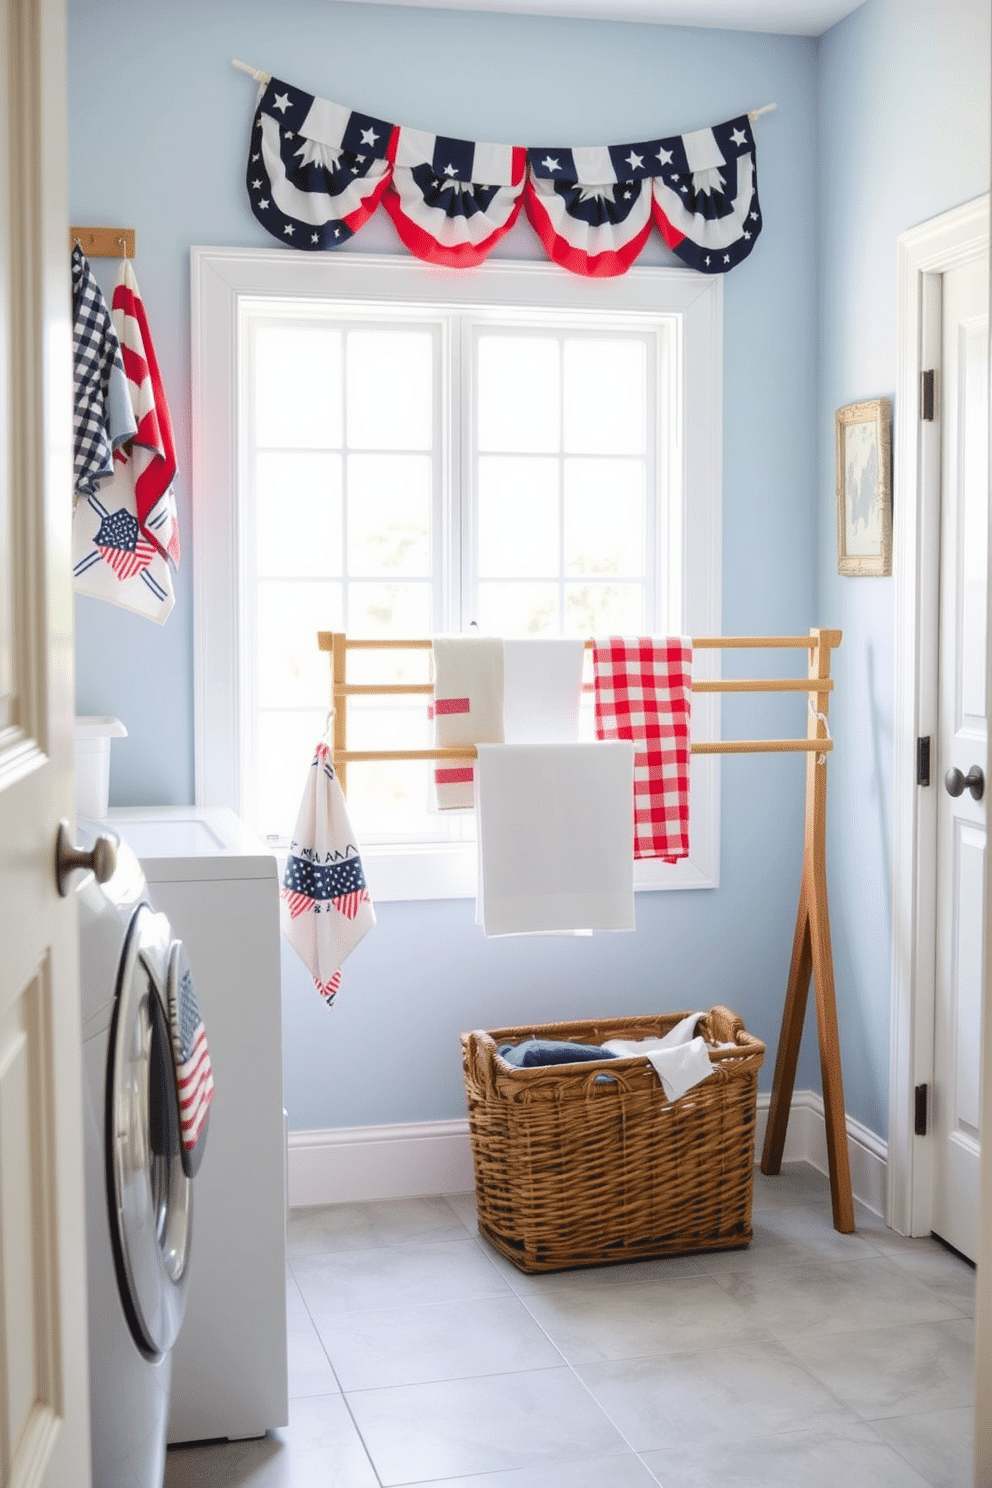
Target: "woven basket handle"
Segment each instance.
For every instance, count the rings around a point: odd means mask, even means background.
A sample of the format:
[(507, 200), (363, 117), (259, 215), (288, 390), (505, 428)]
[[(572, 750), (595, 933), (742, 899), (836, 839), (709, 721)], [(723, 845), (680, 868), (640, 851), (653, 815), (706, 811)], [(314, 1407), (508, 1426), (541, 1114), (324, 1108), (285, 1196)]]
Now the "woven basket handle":
[(465, 1071), (486, 1099), (492, 1098), (495, 1093), (494, 1042), (484, 1030), (475, 1030), (462, 1035), (465, 1063)]
[(722, 1005), (715, 1005), (705, 1017), (710, 1031), (710, 1040), (715, 1043), (739, 1043), (739, 1033), (747, 1030), (741, 1017)]

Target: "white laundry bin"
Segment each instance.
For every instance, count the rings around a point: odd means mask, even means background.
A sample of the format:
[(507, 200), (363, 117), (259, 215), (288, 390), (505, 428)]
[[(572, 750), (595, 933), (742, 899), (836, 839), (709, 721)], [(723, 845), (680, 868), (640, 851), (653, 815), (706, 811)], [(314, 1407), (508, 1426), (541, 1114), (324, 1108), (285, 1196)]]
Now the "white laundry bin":
[(101, 819), (107, 816), (109, 802), (109, 775), (111, 739), (127, 736), (127, 729), (119, 718), (107, 716), (87, 715), (75, 717), (75, 774), (77, 814), (88, 818)]

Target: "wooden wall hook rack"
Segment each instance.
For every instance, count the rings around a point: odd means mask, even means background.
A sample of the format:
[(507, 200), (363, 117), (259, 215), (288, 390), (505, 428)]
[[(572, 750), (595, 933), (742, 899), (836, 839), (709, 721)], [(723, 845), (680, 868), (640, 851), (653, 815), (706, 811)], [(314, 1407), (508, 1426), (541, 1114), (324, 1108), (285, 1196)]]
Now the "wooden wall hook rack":
[(134, 228), (69, 226), (69, 250), (77, 243), (87, 257), (134, 258), (136, 250), (135, 242), (136, 236)]

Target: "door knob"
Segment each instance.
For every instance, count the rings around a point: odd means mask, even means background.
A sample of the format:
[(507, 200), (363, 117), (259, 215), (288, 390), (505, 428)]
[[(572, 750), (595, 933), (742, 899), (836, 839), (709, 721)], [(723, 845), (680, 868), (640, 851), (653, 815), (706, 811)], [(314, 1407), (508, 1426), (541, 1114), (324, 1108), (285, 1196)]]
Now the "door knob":
[(103, 834), (97, 837), (90, 852), (72, 843), (69, 823), (63, 819), (59, 825), (56, 844), (56, 879), (59, 895), (65, 897), (69, 894), (69, 877), (77, 869), (91, 870), (99, 883), (105, 883), (112, 877), (116, 868), (117, 844), (114, 836)]
[(955, 766), (948, 770), (945, 776), (945, 788), (952, 797), (959, 797), (967, 787), (975, 801), (982, 799), (984, 788), (984, 774), (979, 766), (973, 765), (966, 776)]

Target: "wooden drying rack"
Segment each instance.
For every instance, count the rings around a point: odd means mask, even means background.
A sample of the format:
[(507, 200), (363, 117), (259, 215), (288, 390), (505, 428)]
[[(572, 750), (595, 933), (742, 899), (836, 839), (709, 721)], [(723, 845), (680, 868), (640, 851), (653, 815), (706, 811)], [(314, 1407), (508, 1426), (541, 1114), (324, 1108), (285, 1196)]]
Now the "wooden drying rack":
[[(830, 653), (841, 644), (842, 631), (812, 628), (807, 636), (693, 637), (693, 650), (790, 648), (808, 651), (807, 677), (792, 679), (718, 679), (693, 682), (694, 693), (807, 693), (810, 704), (806, 738), (700, 741), (690, 744), (694, 755), (806, 752), (807, 760), (803, 862), (796, 924), (761, 1164), (763, 1174), (780, 1172), (811, 978), (814, 984), (834, 1227), (846, 1234), (855, 1230), (847, 1140), (827, 894), (825, 854), (826, 820), (826, 757), (833, 747), (826, 724), (829, 696), (835, 684), (830, 676)], [(364, 684), (347, 681), (347, 654), (354, 650), (432, 650), (430, 639), (348, 638), (343, 632), (318, 632), (318, 647), (331, 655), (332, 754), (339, 781), (345, 789), (348, 763), (389, 760), (402, 761), (476, 758), (475, 746), (388, 750), (350, 750), (347, 744), (347, 703), (350, 696), (433, 695), (432, 683)]]

